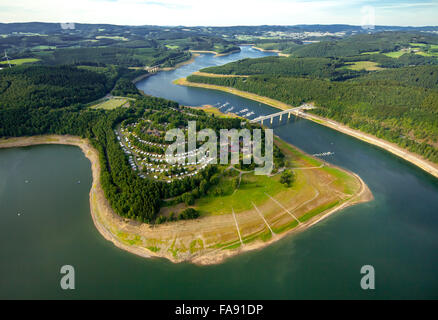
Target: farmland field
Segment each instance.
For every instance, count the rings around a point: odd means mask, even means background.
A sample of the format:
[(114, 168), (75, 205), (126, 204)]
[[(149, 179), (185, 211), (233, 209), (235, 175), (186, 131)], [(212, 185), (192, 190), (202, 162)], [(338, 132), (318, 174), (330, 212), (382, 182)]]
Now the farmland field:
[(97, 104), (90, 107), (92, 109), (100, 109), (111, 110), (115, 109), (124, 105), (128, 102), (128, 99), (120, 98), (114, 98), (107, 100)]
[[(27, 63), (32, 63), (40, 61), (38, 60), (40, 59), (32, 58), (22, 58), (24, 59), (19, 59), (9, 60), (10, 64), (17, 65), (21, 65)], [(8, 64), (8, 62), (6, 61), (1, 61), (0, 64)]]
[(348, 66), (345, 68), (358, 71), (360, 70), (373, 71), (382, 70), (385, 68), (378, 67), (378, 63), (369, 61), (356, 61), (358, 62), (347, 63)]

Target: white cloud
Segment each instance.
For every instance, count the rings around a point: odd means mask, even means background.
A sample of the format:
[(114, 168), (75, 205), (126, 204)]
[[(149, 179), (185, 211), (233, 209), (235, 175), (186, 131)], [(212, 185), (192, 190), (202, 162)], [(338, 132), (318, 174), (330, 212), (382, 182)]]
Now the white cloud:
[(438, 16), (437, 7), (432, 5), (428, 2), (399, 4), (392, 2), (386, 6), (383, 1), (347, 0), (250, 0), (187, 0), (183, 1), (173, 0), (71, 0), (67, 1), (45, 0), (16, 0), (0, 6), (0, 22), (23, 22), (30, 21), (63, 22), (71, 21), (83, 23), (103, 23), (133, 25), (184, 25), (188, 26), (199, 25), (248, 25), (275, 24), (282, 25), (305, 24), (334, 24), (334, 23), (359, 25), (361, 21), (360, 7), (369, 3), (375, 4), (377, 20), (377, 24), (389, 24), (406, 25), (405, 16), (410, 16), (409, 25), (425, 25), (437, 24), (432, 14)]
[(379, 9), (395, 9), (410, 8), (421, 7), (428, 6), (426, 7), (434, 6), (438, 6), (438, 4), (436, 3), (426, 2), (428, 3), (402, 3), (394, 4), (390, 5), (378, 6)]

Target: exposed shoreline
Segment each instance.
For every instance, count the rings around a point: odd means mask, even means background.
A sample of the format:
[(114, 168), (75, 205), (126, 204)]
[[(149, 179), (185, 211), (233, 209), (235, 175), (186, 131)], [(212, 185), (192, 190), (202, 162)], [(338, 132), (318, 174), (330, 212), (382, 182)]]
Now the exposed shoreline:
[(139, 76), (132, 80), (132, 83), (135, 84), (140, 81), (149, 77), (154, 74), (149, 73), (146, 73), (146, 74)]
[(195, 60), (199, 55), (198, 53), (193, 53), (192, 51), (191, 56), (192, 54), (191, 58), (185, 61), (180, 62), (175, 65), (176, 66), (171, 67), (159, 68), (159, 71), (171, 71), (176, 69), (184, 65), (190, 64), (194, 62)]
[(356, 204), (372, 201), (374, 198), (373, 194), (363, 180), (356, 174), (344, 169), (341, 169), (353, 175), (360, 183), (360, 191), (352, 198), (333, 208), (319, 214), (292, 229), (274, 236), (269, 240), (265, 242), (257, 241), (240, 247), (236, 250), (223, 250), (212, 255), (205, 255), (195, 259), (192, 262), (203, 265), (217, 264), (222, 262), (229, 257), (242, 253), (250, 251), (263, 249), (271, 244), (291, 235), (304, 231), (335, 213)]
[(245, 252), (263, 248), (291, 234), (305, 230), (336, 212), (354, 204), (369, 201), (373, 199), (372, 193), (360, 177), (350, 172), (357, 180), (361, 188), (355, 196), (337, 206), (319, 214), (294, 228), (274, 236), (266, 242), (256, 241), (233, 250), (224, 250), (220, 249), (205, 251), (176, 258), (169, 252), (154, 252), (143, 246), (129, 245), (121, 241), (117, 235), (120, 230), (134, 229), (140, 232), (160, 235), (164, 233), (173, 236), (177, 230), (195, 230), (203, 224), (217, 223), (218, 219), (224, 216), (207, 217), (199, 219), (168, 223), (154, 227), (146, 224), (137, 224), (119, 216), (114, 212), (105, 196), (100, 183), (100, 168), (98, 151), (87, 140), (76, 136), (47, 135), (43, 136), (37, 136), (0, 139), (0, 148), (22, 147), (35, 145), (54, 144), (74, 145), (80, 148), (91, 163), (92, 175), (92, 185), (89, 193), (90, 211), (94, 225), (102, 236), (119, 248), (143, 257), (162, 257), (174, 262), (190, 262), (201, 265), (209, 265), (223, 262), (227, 258)]
[(131, 81), (133, 84), (137, 84), (138, 82), (156, 74), (161, 71), (171, 71), (176, 69), (184, 65), (190, 64), (194, 62), (196, 60), (195, 59), (200, 55), (196, 53), (192, 53), (192, 55), (190, 59), (178, 63), (173, 67), (171, 67), (159, 68), (157, 72), (155, 73), (147, 73), (143, 75), (137, 77)]
[(194, 75), (209, 77), (227, 78), (233, 78), (237, 77), (246, 78), (250, 76), (248, 75), (231, 75), (217, 74), (204, 72), (200, 71), (197, 71), (191, 74)]
[(252, 44), (252, 48), (253, 48), (260, 51), (265, 52), (270, 52), (277, 53), (279, 57), (280, 56), (289, 57), (289, 54), (282, 53), (280, 50), (276, 50), (274, 49), (270, 50), (257, 47), (253, 45)]
[(237, 53), (241, 51), (240, 49), (238, 50), (234, 50), (224, 53), (218, 53), (214, 51), (206, 50), (188, 50), (192, 53), (196, 53), (200, 54), (205, 53), (214, 54), (215, 56), (216, 57), (225, 56), (229, 55), (233, 53)]
[[(361, 140), (373, 145), (377, 146), (411, 163), (437, 178), (438, 178), (438, 165), (414, 153), (400, 147), (398, 145), (376, 137), (370, 134), (354, 129), (330, 119), (307, 113), (302, 112), (293, 114), (312, 121)], [(190, 82), (185, 78), (174, 80), (174, 83), (181, 85), (217, 90), (226, 92), (252, 100), (266, 104), (279, 109), (285, 110), (293, 108), (292, 106), (277, 100), (252, 93), (224, 86)]]

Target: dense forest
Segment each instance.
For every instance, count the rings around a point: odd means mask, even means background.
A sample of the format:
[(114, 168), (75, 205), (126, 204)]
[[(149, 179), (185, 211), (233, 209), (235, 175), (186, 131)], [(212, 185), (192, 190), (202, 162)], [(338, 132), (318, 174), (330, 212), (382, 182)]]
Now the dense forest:
[(369, 73), (351, 81), (354, 81), (364, 83), (368, 82), (370, 83), (381, 82), (382, 85), (389, 85), (387, 84), (399, 85), (414, 86), (433, 89), (438, 89), (438, 65), (434, 65), (432, 66), (420, 66), (404, 68), (390, 69)]
[(301, 47), (303, 44), (301, 40), (293, 40), (295, 41), (287, 40), (277, 40), (263, 39), (265, 40), (260, 40), (256, 41), (255, 46), (256, 47), (265, 50), (275, 50), (280, 51), (286, 54), (290, 54), (291, 53), (295, 50)]
[(122, 96), (139, 97), (141, 94), (132, 82), (136, 78), (148, 73), (144, 70), (134, 70), (111, 65), (109, 66), (101, 65), (97, 66), (91, 65), (84, 65), (72, 66), (59, 66), (54, 67), (46, 66), (19, 66), (3, 70), (0, 79), (0, 104), (1, 108), (13, 108), (17, 107), (30, 108), (37, 108), (41, 107), (58, 108), (68, 106), (77, 103), (87, 103), (101, 98), (111, 91), (112, 95)]
[(365, 34), (360, 34), (340, 40), (330, 41), (323, 41), (297, 48), (292, 52), (292, 56), (297, 57), (339, 57), (354, 56), (370, 52), (388, 52), (395, 51), (410, 43), (429, 43), (438, 44), (438, 36), (431, 34), (416, 32), (379, 32), (381, 33)]
[(22, 67), (22, 66), (1, 71), (0, 84), (0, 108), (6, 108), (13, 107), (34, 108), (43, 107), (58, 108), (70, 105), (76, 103), (85, 103), (99, 98), (105, 95), (111, 89), (112, 81), (104, 75), (90, 71), (69, 66), (53, 67), (38, 66)]
[(40, 56), (42, 63), (52, 65), (75, 64), (88, 64), (93, 63), (118, 65), (116, 66), (135, 67), (161, 65), (165, 67), (171, 67), (178, 63), (189, 59), (191, 53), (178, 50), (147, 48), (136, 48), (106, 47), (102, 48), (80, 48), (58, 49)]
[(222, 66), (205, 68), (200, 71), (208, 73), (242, 75), (278, 75), (315, 78), (328, 78), (334, 80), (354, 77), (360, 74), (360, 72), (346, 69), (340, 69), (344, 64), (342, 60), (337, 59), (319, 58), (304, 58), (296, 59), (284, 57), (271, 56), (257, 59), (245, 59), (230, 63)]

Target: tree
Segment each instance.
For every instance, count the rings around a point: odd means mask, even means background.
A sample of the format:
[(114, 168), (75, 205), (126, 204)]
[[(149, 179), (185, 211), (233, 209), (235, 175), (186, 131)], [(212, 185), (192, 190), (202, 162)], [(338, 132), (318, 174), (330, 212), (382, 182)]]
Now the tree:
[(284, 170), (280, 178), (280, 183), (287, 185), (287, 187), (290, 187), (294, 181), (295, 180), (295, 176), (294, 173), (289, 170)]
[(206, 180), (202, 180), (200, 184), (200, 185), (199, 189), (201, 194), (204, 195), (205, 195), (208, 189), (209, 185), (207, 181)]
[(240, 183), (240, 177), (236, 177), (233, 182), (235, 190), (236, 189), (239, 187)]
[(179, 214), (178, 218), (181, 220), (196, 219), (200, 215), (198, 211), (192, 208), (187, 208)]
[(194, 196), (190, 193), (187, 192), (185, 193), (181, 196), (183, 202), (187, 205), (193, 205), (194, 203)]
[(164, 223), (167, 222), (167, 218), (164, 216), (160, 216), (156, 218), (155, 223), (158, 224)]

